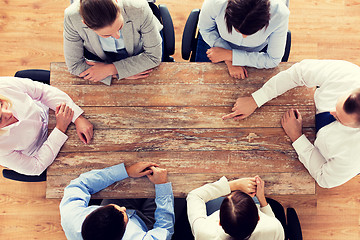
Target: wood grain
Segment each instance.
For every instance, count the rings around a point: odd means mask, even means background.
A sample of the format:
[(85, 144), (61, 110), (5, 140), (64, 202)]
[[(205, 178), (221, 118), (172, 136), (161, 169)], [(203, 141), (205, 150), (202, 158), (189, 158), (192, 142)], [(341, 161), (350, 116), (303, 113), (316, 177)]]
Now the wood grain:
[[(261, 176), (267, 184), (266, 190), (266, 194), (295, 194), (300, 192), (303, 194), (315, 194), (315, 184), (311, 176), (303, 171), (299, 172), (283, 173), (261, 174)], [(155, 197), (155, 190), (153, 184), (145, 177), (137, 179), (129, 178), (115, 183), (103, 190), (93, 195), (94, 198), (117, 198), (120, 196), (123, 198), (138, 198)], [(172, 183), (173, 191), (175, 197), (186, 197), (188, 192), (207, 183), (213, 182), (225, 175), (229, 180), (236, 179), (240, 177), (247, 177), (253, 174), (243, 172), (240, 174), (228, 174), (224, 173), (218, 174), (213, 173), (209, 174), (197, 173), (193, 174), (181, 173), (173, 173), (168, 175), (168, 180)], [(60, 174), (47, 179), (47, 185), (52, 187), (47, 189), (46, 196), (48, 198), (57, 198), (62, 197), (64, 189), (69, 183), (69, 179), (74, 179), (78, 176), (73, 174), (69, 175)]]
[[(26, 1), (14, 0), (3, 0), (1, 4), (0, 13), (1, 53), (0, 76), (12, 76), (17, 70), (33, 68), (50, 69), (50, 62), (64, 62), (62, 36), (63, 12), (69, 1), (59, 0), (48, 1), (30, 0)], [(292, 45), (290, 57), (290, 61), (296, 62), (306, 58), (329, 59), (344, 59), (360, 65), (360, 17), (360, 5), (358, 0), (290, 0), (290, 17), (289, 28), (292, 32)], [(356, 192), (359, 185), (360, 175), (349, 182), (332, 190), (317, 188), (317, 195), (283, 195), (271, 196), (281, 202), (284, 206), (293, 207), (298, 211), (305, 240), (317, 240), (321, 239), (332, 240), (360, 240), (359, 213), (354, 209), (360, 209), (360, 200)], [(57, 210), (59, 201), (45, 199), (45, 183), (35, 183), (27, 184), (6, 180), (0, 177), (0, 193), (5, 195), (12, 203), (2, 201), (0, 208), (0, 238), (8, 240), (29, 239), (55, 240), (67, 239), (61, 229), (59, 212), (46, 214), (50, 205)], [(182, 32), (188, 15), (193, 8), (201, 8), (203, 0), (183, 0), (180, 7), (179, 2), (170, 0), (157, 0), (157, 3), (166, 4), (174, 21), (176, 43), (175, 60), (181, 62), (181, 42)], [(1, 215), (2, 211), (6, 211), (11, 207), (11, 215)], [(23, 211), (34, 207), (34, 211), (27, 211), (25, 216)], [(34, 206), (30, 201), (38, 201), (38, 205)], [(17, 200), (18, 199), (29, 199), (29, 201)], [(41, 229), (49, 229), (50, 231), (45, 232)], [(50, 230), (49, 223), (54, 226)], [(315, 213), (318, 207), (319, 214)], [(354, 212), (348, 217), (350, 211)], [(348, 200), (353, 198), (358, 200)]]
[(254, 175), (263, 172), (265, 168), (267, 173), (294, 172), (304, 171), (303, 165), (298, 161), (296, 152), (292, 150), (288, 152), (272, 151), (216, 151), (166, 152), (77, 152), (69, 153), (61, 152), (50, 168), (53, 175), (72, 174), (80, 175), (82, 173), (95, 169), (101, 169), (121, 163), (125, 163), (126, 167), (140, 161), (147, 161), (156, 163), (167, 169), (169, 173), (175, 172), (184, 174), (187, 173), (191, 174), (200, 172), (205, 174), (226, 172), (234, 174), (244, 172)]
[[(213, 151), (258, 150), (288, 151), (293, 149), (290, 139), (286, 136), (281, 128), (235, 128), (231, 129), (106, 129), (95, 132), (92, 143), (85, 145), (79, 139), (75, 130), (68, 130), (67, 133), (69, 137), (61, 150), (63, 152), (74, 152), (78, 151), (83, 152), (92, 151), (126, 151), (130, 152), (155, 151)], [(314, 133), (313, 129), (305, 129), (304, 132), (312, 139), (314, 139)]]

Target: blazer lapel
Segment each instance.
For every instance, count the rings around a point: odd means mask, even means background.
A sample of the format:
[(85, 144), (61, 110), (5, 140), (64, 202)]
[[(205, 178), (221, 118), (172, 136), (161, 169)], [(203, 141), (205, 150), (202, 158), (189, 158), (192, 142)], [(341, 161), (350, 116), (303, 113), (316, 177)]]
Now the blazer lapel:
[(97, 56), (104, 60), (106, 59), (106, 55), (103, 50), (100, 42), (99, 37), (95, 32), (85, 25), (85, 27), (83, 28), (85, 32), (88, 37), (89, 44), (92, 48)]
[[(124, 19), (124, 25), (122, 29), (121, 30), (123, 36), (125, 48), (129, 56), (132, 56), (134, 53), (134, 48), (133, 31), (134, 31), (133, 27), (133, 23), (128, 17), (121, 3), (120, 5), (121, 13)], [(122, 2), (120, 1), (119, 1), (117, 2)]]

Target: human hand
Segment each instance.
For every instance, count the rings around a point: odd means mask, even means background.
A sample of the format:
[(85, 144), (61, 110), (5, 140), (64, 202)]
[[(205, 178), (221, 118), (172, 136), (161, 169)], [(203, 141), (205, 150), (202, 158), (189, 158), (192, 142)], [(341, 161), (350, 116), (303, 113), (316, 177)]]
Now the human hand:
[(151, 168), (153, 174), (151, 175), (147, 175), (147, 176), (152, 183), (157, 184), (161, 184), (166, 183), (168, 182), (167, 177), (167, 170), (162, 168), (160, 168), (156, 166), (157, 167), (150, 167), (150, 170)]
[(220, 47), (213, 47), (209, 49), (208, 49), (206, 53), (208, 58), (210, 59), (212, 63), (216, 63), (224, 61), (232, 61), (232, 50), (225, 49)]
[(149, 175), (153, 173), (153, 170), (150, 168), (155, 166), (157, 167), (159, 166), (155, 163), (149, 162), (139, 162), (125, 168), (130, 178), (131, 177), (136, 178), (146, 176), (144, 175)]
[(233, 77), (237, 79), (244, 79), (249, 76), (248, 75), (246, 68), (242, 66), (233, 66), (231, 61), (225, 61), (226, 65), (227, 65), (230, 76)]
[(145, 71), (129, 77), (125, 78), (126, 79), (141, 79), (145, 78), (149, 76), (149, 72), (150, 74), (153, 70), (154, 69), (149, 69)]
[(230, 181), (229, 180), (229, 184), (231, 191), (239, 190), (251, 196), (252, 197), (254, 197), (256, 192), (256, 184), (255, 177), (251, 178), (242, 178)]
[(296, 141), (302, 134), (302, 117), (300, 113), (297, 109), (290, 109), (285, 113), (281, 119), (281, 124), (286, 134), (288, 135), (292, 142)]
[(92, 138), (93, 136), (93, 126), (86, 118), (81, 115), (75, 120), (76, 129), (78, 136), (80, 139), (84, 144), (88, 144)]
[(86, 61), (87, 64), (92, 66), (90, 68), (82, 72), (79, 76), (80, 77), (84, 78), (85, 80), (89, 80), (95, 82), (101, 81), (102, 80), (108, 76), (117, 74), (117, 71), (114, 65), (112, 64), (108, 64), (100, 62), (92, 62)]
[(245, 118), (252, 114), (256, 109), (258, 107), (255, 101), (252, 96), (248, 97), (242, 97), (238, 98), (232, 109), (233, 112), (229, 114), (223, 116), (222, 119), (224, 120), (228, 119), (233, 118), (236, 120)]
[(255, 176), (256, 186), (256, 196), (258, 199), (260, 203), (260, 206), (263, 207), (267, 205), (267, 201), (266, 200), (264, 191), (265, 183), (259, 176)]
[(55, 115), (56, 117), (56, 128), (60, 130), (61, 132), (65, 133), (68, 127), (72, 120), (74, 113), (74, 111), (68, 106), (64, 103), (62, 103), (56, 107)]

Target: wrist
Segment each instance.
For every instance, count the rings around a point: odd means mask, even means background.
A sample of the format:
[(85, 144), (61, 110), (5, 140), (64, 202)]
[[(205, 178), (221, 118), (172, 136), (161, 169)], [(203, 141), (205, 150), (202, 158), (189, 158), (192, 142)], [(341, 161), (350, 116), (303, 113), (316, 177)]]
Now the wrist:
[(60, 131), (65, 134), (65, 133), (67, 129), (63, 127), (59, 126), (56, 126), (56, 128)]
[(108, 64), (109, 73), (111, 73), (108, 75), (114, 75), (118, 74), (118, 72), (114, 64)]
[(227, 52), (226, 56), (227, 56), (225, 60), (226, 61), (230, 61), (232, 64), (232, 50), (227, 50)]
[(291, 136), (289, 136), (290, 140), (293, 142), (294, 142), (299, 138), (302, 136), (302, 132), (295, 134)]

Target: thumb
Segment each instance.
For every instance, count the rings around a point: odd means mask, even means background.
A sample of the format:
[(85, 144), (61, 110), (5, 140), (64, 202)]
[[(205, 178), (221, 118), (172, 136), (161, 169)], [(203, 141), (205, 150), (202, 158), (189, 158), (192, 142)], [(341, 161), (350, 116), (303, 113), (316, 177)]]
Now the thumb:
[(89, 65), (95, 65), (95, 62), (87, 61), (85, 62)]

